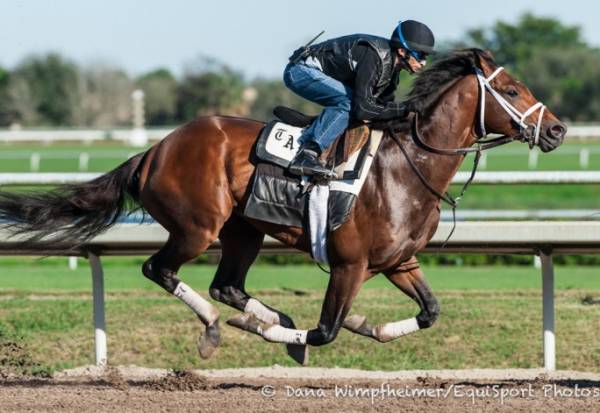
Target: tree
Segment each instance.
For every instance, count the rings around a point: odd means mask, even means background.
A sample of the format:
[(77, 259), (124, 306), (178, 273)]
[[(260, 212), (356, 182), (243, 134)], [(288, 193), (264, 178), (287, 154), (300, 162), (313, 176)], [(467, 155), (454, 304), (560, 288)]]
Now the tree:
[(314, 114), (319, 113), (321, 107), (295, 94), (285, 86), (283, 82), (279, 80), (273, 80), (259, 79), (252, 82), (252, 86), (256, 91), (256, 98), (251, 108), (249, 116), (254, 119), (262, 121), (267, 121), (274, 118), (272, 111), (275, 106), (282, 105), (287, 106), (308, 114)]
[(181, 120), (189, 120), (201, 115), (211, 115), (215, 114), (228, 115), (245, 115), (246, 113), (243, 96), (245, 84), (241, 74), (212, 59), (201, 58), (198, 64), (188, 69), (178, 88), (178, 113)]
[(0, 68), (0, 126), (7, 126), (11, 124), (14, 120), (16, 116), (10, 101), (9, 90), (10, 75), (9, 71), (1, 67)]
[(559, 20), (552, 18), (540, 17), (527, 13), (522, 15), (516, 24), (499, 21), (489, 28), (477, 28), (468, 31), (465, 39), (468, 44), (474, 44), (484, 49), (493, 51), (496, 59), (500, 64), (508, 66), (514, 69), (518, 69), (519, 64), (528, 61), (533, 55), (537, 49), (576, 49), (587, 48), (581, 36), (581, 27), (563, 25)]
[(527, 85), (538, 99), (546, 104), (555, 113), (564, 120), (579, 121), (600, 120), (600, 52), (596, 51), (579, 49), (568, 50), (554, 49), (547, 50), (537, 49), (528, 61), (520, 64), (521, 70), (526, 74), (524, 78)]
[(61, 125), (70, 125), (73, 120), (73, 109), (77, 104), (77, 98), (78, 69), (76, 65), (55, 53), (42, 56), (33, 56), (26, 59), (13, 71), (9, 78), (8, 95), (15, 113), (15, 119), (26, 124)]
[(122, 125), (131, 126), (131, 94), (134, 89), (133, 83), (124, 71), (118, 68), (107, 65), (100, 65), (96, 64), (81, 71), (78, 81), (77, 92), (79, 96), (79, 104), (74, 111), (74, 124), (81, 126), (106, 127)]
[(508, 68), (512, 74), (523, 80), (537, 98), (546, 104), (558, 116), (565, 119), (581, 121), (598, 120), (600, 116), (599, 80), (600, 78), (600, 50), (591, 47), (583, 40), (579, 26), (568, 26), (553, 18), (538, 17), (531, 14), (525, 14), (514, 24), (499, 21), (489, 28), (479, 28), (468, 31), (464, 41), (457, 46), (477, 46), (492, 51), (498, 63)]
[(176, 122), (177, 110), (177, 90), (178, 86), (177, 81), (171, 73), (166, 69), (157, 69), (142, 76), (137, 79), (136, 85), (145, 92), (145, 107), (147, 124), (152, 125), (161, 125), (172, 124)]

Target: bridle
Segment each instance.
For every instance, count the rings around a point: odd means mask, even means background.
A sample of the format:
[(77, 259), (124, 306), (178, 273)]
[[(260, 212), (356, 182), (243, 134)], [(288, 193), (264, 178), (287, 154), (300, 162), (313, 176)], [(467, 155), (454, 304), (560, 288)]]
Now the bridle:
[[(498, 92), (492, 87), (490, 82), (503, 70), (503, 67), (498, 67), (489, 77), (485, 77), (482, 70), (476, 67), (475, 72), (478, 81), (479, 89), (479, 129), (480, 133), (479, 138), (474, 147), (445, 149), (447, 148), (437, 148), (426, 143), (420, 134), (418, 122), (418, 113), (415, 112), (412, 124), (412, 137), (415, 144), (423, 149), (436, 154), (445, 155), (465, 155), (469, 153), (476, 153), (509, 143), (515, 141), (525, 142), (529, 144), (530, 149), (539, 143), (539, 137), (543, 115), (546, 107), (543, 103), (538, 102), (533, 105), (526, 111), (522, 113), (511, 104)], [(515, 122), (520, 126), (520, 131), (514, 135), (504, 135), (489, 139), (483, 140), (487, 135), (485, 124), (486, 91), (490, 93), (498, 103), (511, 118)], [(524, 121), (538, 109), (540, 110), (537, 121), (534, 125), (529, 125)], [(396, 141), (393, 130), (390, 131)]]
[[(546, 107), (543, 103), (538, 102), (531, 106), (529, 109), (522, 113), (512, 105), (499, 93), (492, 87), (490, 82), (503, 70), (503, 67), (498, 67), (489, 77), (485, 77), (482, 70), (476, 67), (475, 70), (480, 90), (479, 94), (480, 98), (479, 102), (480, 112), (479, 120), (481, 135), (483, 137), (487, 135), (485, 127), (485, 102), (486, 90), (495, 98), (497, 102), (505, 111), (521, 128), (520, 133), (524, 139), (518, 139), (529, 142), (530, 150), (539, 143), (539, 137), (543, 115)], [(533, 126), (528, 125), (524, 122), (528, 117), (539, 109), (539, 113), (537, 121)]]
[[(446, 192), (442, 194), (434, 188), (416, 166), (392, 128), (388, 128), (389, 133), (393, 140), (397, 143), (412, 169), (424, 185), (431, 192), (439, 199), (445, 202), (452, 207), (453, 219), (453, 227), (442, 247), (443, 248), (454, 232), (456, 224), (455, 212), (459, 202), (474, 178), (482, 151), (506, 144), (515, 141), (527, 142), (530, 148), (538, 144), (542, 118), (546, 107), (540, 102), (535, 103), (529, 109), (522, 113), (512, 105), (499, 93), (493, 88), (490, 82), (502, 71), (504, 67), (498, 67), (487, 79), (479, 67), (475, 67), (475, 73), (478, 81), (479, 97), (479, 127), (480, 135), (474, 147), (456, 148), (449, 149), (433, 147), (424, 141), (419, 130), (419, 113), (415, 112), (412, 121), (411, 135), (412, 139), (417, 146), (432, 153), (442, 155), (465, 156), (469, 153), (475, 153), (474, 163), (470, 177), (463, 186), (458, 197), (454, 198)], [(511, 118), (515, 122), (520, 126), (520, 132), (514, 135), (505, 135), (485, 140), (481, 140), (487, 136), (485, 125), (485, 101), (486, 90), (490, 94)], [(532, 127), (524, 121), (539, 108), (539, 113), (537, 121)]]

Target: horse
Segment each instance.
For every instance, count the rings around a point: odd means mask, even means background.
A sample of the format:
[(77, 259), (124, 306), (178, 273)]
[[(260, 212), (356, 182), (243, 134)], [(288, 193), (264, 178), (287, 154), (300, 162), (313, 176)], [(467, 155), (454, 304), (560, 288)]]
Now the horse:
[[(50, 242), (78, 246), (109, 228), (131, 203), (140, 206), (169, 232), (167, 243), (141, 265), (143, 275), (186, 303), (198, 316), (205, 328), (199, 337), (198, 348), (201, 357), (209, 358), (220, 342), (218, 309), (179, 278), (178, 272), (182, 264), (200, 255), (216, 240), (220, 240), (222, 255), (209, 290), (210, 298), (243, 312), (229, 323), (261, 336), (267, 341), (296, 345), (303, 349), (332, 343), (342, 327), (383, 343), (432, 326), (440, 314), (439, 303), (428, 284), (415, 256), (433, 236), (440, 219), (440, 200), (464, 159), (462, 149), (470, 148), (489, 132), (527, 141), (547, 153), (562, 144), (566, 131), (565, 125), (533, 96), (528, 88), (499, 67), (490, 53), (479, 49), (465, 49), (449, 54), (418, 75), (406, 100), (413, 113), (413, 122), (397, 120), (385, 125), (384, 135), (367, 177), (348, 219), (342, 226), (328, 234), (329, 279), (318, 323), (313, 329), (297, 329), (291, 317), (249, 295), (245, 289), (246, 274), (258, 254), (266, 234), (293, 248), (306, 252), (310, 251), (310, 236), (301, 228), (273, 224), (244, 217), (243, 211), (255, 165), (251, 158), (252, 148), (265, 123), (243, 118), (219, 116), (200, 117), (180, 127), (145, 152), (137, 154), (110, 172), (88, 182), (64, 185), (50, 191), (17, 193), (0, 192), (0, 224), (25, 238), (22, 242), (32, 244)], [(364, 282), (380, 273), (418, 305), (419, 313), (410, 319), (372, 324), (360, 314), (349, 315), (352, 303)], [(415, 136), (420, 137), (422, 145), (415, 144)]]

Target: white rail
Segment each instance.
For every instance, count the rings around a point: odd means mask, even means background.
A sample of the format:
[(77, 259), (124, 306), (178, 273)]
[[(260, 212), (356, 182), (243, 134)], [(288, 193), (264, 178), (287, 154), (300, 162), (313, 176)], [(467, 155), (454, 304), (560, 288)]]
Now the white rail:
[[(543, 172), (531, 171), (505, 172), (489, 172), (481, 171), (476, 174), (474, 182), (480, 184), (600, 184), (600, 171), (547, 171)], [(0, 185), (42, 185), (84, 182), (95, 178), (101, 175), (100, 173), (0, 173)], [(456, 184), (463, 184), (468, 178), (471, 172), (458, 172), (452, 182)]]
[[(71, 128), (69, 129), (0, 129), (0, 142), (30, 142), (37, 141), (41, 142), (66, 141), (74, 141), (87, 142), (109, 140), (128, 141), (134, 131), (130, 128), (85, 129), (77, 129)], [(600, 125), (596, 124), (569, 124), (566, 139), (600, 139)], [(150, 140), (158, 140), (163, 138), (175, 129), (175, 126), (162, 128), (161, 127), (151, 128), (146, 128), (146, 132)]]
[[(30, 130), (0, 130), (0, 142), (8, 143), (13, 142), (38, 142), (51, 143), (55, 141), (70, 141), (83, 142), (106, 141), (114, 140), (127, 142), (134, 130), (130, 129), (73, 129), (37, 130), (34, 129)], [(169, 134), (175, 128), (150, 128), (146, 130), (149, 140), (160, 140)]]

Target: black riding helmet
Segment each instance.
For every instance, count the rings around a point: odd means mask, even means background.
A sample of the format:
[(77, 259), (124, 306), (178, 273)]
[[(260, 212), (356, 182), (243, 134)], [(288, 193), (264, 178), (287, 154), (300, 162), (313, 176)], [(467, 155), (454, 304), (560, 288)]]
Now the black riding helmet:
[(423, 60), (425, 56), (433, 53), (435, 40), (432, 31), (425, 24), (412, 20), (408, 20), (404, 21), (400, 21), (393, 33), (390, 40), (392, 47), (397, 48), (403, 48), (407, 50), (418, 60)]

